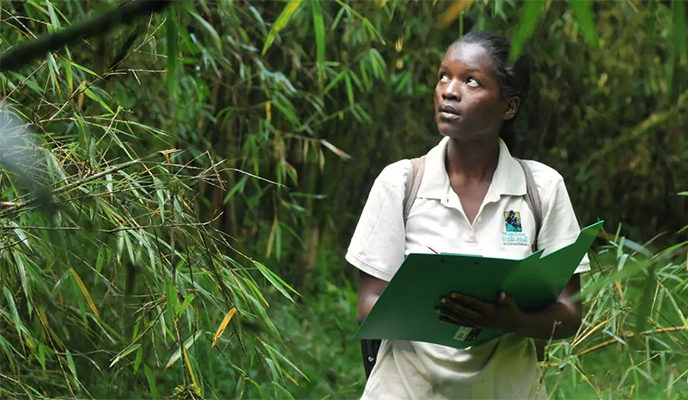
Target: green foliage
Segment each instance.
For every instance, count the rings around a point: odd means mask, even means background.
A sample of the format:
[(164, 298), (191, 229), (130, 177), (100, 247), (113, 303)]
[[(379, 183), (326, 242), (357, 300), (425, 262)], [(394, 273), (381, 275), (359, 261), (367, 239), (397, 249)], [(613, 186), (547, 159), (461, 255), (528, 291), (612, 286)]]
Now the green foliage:
[(684, 313), (687, 305), (684, 293), (687, 283), (686, 274), (685, 241), (655, 253), (623, 237), (617, 235), (609, 239), (608, 244), (600, 247), (593, 259), (593, 272), (587, 277), (581, 293), (586, 309), (583, 324), (577, 335), (570, 340), (552, 344), (549, 349), (549, 358), (544, 364), (547, 389), (553, 398), (585, 397), (590, 398), (679, 398), (688, 386), (684, 376), (688, 370), (688, 354), (685, 350), (688, 339), (688, 325)]
[[(2, 155), (0, 223), (3, 230), (0, 245), (2, 299), (0, 306), (0, 362), (4, 367), (0, 381), (5, 396), (139, 397), (142, 392), (157, 396), (198, 397), (284, 392), (290, 375), (299, 376), (301, 371), (284, 356), (279, 332), (267, 314), (267, 284), (291, 300), (295, 291), (265, 265), (239, 252), (230, 237), (213, 226), (214, 219), (199, 219), (199, 204), (203, 203), (201, 187), (211, 186), (226, 190), (226, 165), (207, 152), (197, 153), (174, 149), (177, 134), (155, 127), (156, 121), (135, 118), (135, 112), (124, 107), (134, 95), (127, 85), (140, 82), (136, 74), (150, 72), (144, 69), (107, 70), (83, 62), (91, 57), (86, 50), (49, 53), (47, 61), (0, 77), (4, 99), (0, 110)], [(12, 22), (4, 22), (2, 41), (16, 43), (21, 35), (37, 35), (46, 29), (59, 28), (58, 15), (63, 24), (70, 22), (57, 3), (47, 2), (48, 14), (42, 14), (44, 3), (30, 2), (2, 11), (27, 16), (21, 30), (11, 30)], [(174, 9), (150, 27), (152, 33), (167, 25), (168, 87), (174, 89), (188, 77), (175, 73), (177, 30)], [(146, 34), (127, 57), (156, 51), (154, 33)], [(237, 313), (215, 347), (210, 346), (221, 319), (233, 307)], [(131, 77), (121, 83), (115, 80), (123, 72)], [(252, 378), (262, 373), (260, 385)], [(251, 176), (235, 168), (234, 173)]]
[[(495, 30), (513, 38), (514, 53), (531, 59), (530, 95), (522, 109), (512, 152), (550, 164), (564, 175), (581, 223), (603, 217), (613, 226), (623, 221), (627, 237), (644, 238), (683, 228), (685, 178), (688, 146), (683, 133), (688, 105), (684, 3), (632, 2), (403, 1), (337, 2), (322, 1), (248, 2), (176, 1), (166, 12), (124, 23), (103, 37), (91, 38), (50, 53), (32, 65), (0, 74), (4, 119), (30, 124), (30, 130), (15, 129), (16, 139), (1, 141), (0, 262), (0, 365), (0, 392), (9, 396), (150, 397), (356, 397), (364, 383), (357, 342), (353, 342), (355, 278), (342, 257), (370, 185), (385, 164), (423, 153), (438, 140), (431, 113), (437, 64), (446, 46), (464, 32), (479, 29)], [(655, 254), (636, 250), (618, 234), (598, 251), (597, 270), (585, 283), (584, 294), (588, 310), (582, 330), (574, 340), (553, 344), (546, 376), (548, 391), (555, 397), (654, 396), (660, 388), (674, 398), (685, 389), (685, 331), (661, 329), (686, 326), (682, 315), (685, 263), (669, 250)], [(94, 12), (92, 2), (27, 1), (1, 4), (0, 46), (4, 49), (26, 39), (69, 26)], [(212, 342), (233, 307), (237, 309), (213, 348)], [(667, 246), (681, 238), (665, 234), (653, 243)]]

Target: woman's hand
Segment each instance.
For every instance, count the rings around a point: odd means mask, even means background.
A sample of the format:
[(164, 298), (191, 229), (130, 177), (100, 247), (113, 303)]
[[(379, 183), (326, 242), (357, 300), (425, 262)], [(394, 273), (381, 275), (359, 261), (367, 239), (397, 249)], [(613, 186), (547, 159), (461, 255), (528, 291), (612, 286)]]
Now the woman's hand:
[(580, 292), (580, 278), (578, 274), (574, 274), (555, 302), (539, 310), (525, 312), (520, 310), (512, 298), (501, 293), (496, 303), (489, 303), (464, 294), (452, 293), (439, 299), (442, 305), (437, 310), (442, 321), (464, 326), (491, 329), (498, 329), (509, 332), (513, 332), (521, 336), (545, 339), (560, 339), (569, 337), (575, 334), (580, 327), (582, 315), (582, 306), (580, 300), (571, 300)]
[(510, 332), (517, 331), (522, 325), (524, 313), (519, 308), (512, 298), (501, 292), (496, 303), (489, 303), (464, 294), (453, 292), (446, 296), (440, 298), (441, 306), (437, 308), (441, 321), (469, 327), (474, 327), (486, 329), (497, 329)]

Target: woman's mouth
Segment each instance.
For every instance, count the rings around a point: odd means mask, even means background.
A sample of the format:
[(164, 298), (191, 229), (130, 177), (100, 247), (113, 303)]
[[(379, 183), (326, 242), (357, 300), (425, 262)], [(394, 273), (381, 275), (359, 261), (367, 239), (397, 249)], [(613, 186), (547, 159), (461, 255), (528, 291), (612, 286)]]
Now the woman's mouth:
[(459, 111), (455, 108), (451, 106), (447, 105), (442, 105), (438, 110), (438, 116), (440, 119), (447, 120), (451, 120), (458, 119), (461, 115)]

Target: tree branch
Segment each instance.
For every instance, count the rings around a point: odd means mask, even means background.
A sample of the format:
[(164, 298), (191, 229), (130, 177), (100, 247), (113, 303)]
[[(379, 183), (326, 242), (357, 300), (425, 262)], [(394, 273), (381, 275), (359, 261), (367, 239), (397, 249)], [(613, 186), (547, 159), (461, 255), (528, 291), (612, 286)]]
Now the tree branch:
[(133, 18), (162, 10), (169, 4), (171, 0), (135, 0), (121, 6), (117, 6), (111, 10), (57, 32), (40, 36), (35, 40), (18, 45), (0, 54), (0, 72), (19, 68), (29, 63), (34, 59), (42, 56), (47, 52), (55, 50), (74, 42), (82, 38), (99, 35), (121, 24), (128, 24)]

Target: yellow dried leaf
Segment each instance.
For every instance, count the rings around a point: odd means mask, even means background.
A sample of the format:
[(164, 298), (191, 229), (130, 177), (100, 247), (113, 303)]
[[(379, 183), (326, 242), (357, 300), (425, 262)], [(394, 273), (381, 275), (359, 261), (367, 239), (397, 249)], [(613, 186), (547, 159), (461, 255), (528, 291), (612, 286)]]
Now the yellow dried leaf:
[(193, 371), (190, 361), (188, 353), (186, 349), (187, 348), (183, 348), (185, 362), (193, 384), (195, 388), (196, 392), (200, 394), (200, 387)]
[(96, 317), (100, 318), (99, 313), (92, 299), (83, 282), (77, 273), (73, 268), (70, 268), (70, 271), (78, 285), (88, 304), (91, 309), (96, 316)]
[(172, 162), (171, 161), (169, 155), (177, 152), (181, 150), (174, 148), (171, 149), (168, 149), (159, 151), (159, 153), (163, 155), (168, 163)]
[(168, 149), (159, 151), (162, 155), (166, 156), (173, 153), (180, 151), (179, 149), (175, 148), (170, 148), (172, 149)]
[(236, 313), (236, 307), (233, 307), (225, 316), (217, 330), (214, 337), (211, 347), (214, 347), (230, 321), (235, 313)]
[(461, 14), (464, 10), (474, 3), (474, 0), (455, 0), (447, 9), (441, 16), (437, 22), (435, 27), (441, 30), (446, 28), (452, 24)]

